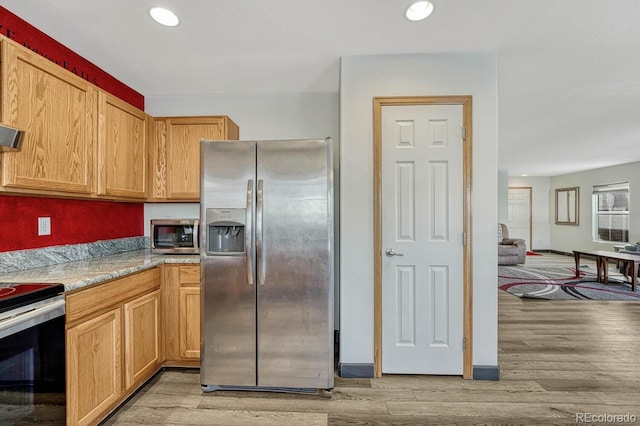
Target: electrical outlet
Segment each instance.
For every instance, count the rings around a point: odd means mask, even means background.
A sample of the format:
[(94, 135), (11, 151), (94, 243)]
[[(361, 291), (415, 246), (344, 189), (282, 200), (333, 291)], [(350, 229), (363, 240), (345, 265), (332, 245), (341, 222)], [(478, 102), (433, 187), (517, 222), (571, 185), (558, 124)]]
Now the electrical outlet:
[(38, 235), (41, 236), (47, 235), (51, 235), (51, 221), (50, 217), (39, 217), (38, 220)]

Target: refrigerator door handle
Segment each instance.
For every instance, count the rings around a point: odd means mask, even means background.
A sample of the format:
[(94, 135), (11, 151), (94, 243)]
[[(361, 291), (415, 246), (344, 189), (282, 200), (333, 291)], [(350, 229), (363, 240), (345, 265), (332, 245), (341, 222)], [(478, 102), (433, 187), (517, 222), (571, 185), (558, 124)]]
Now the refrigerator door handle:
[(247, 185), (246, 214), (245, 244), (246, 263), (247, 271), (247, 282), (250, 286), (254, 284), (253, 273), (253, 260), (252, 227), (253, 203), (253, 180), (249, 179)]
[(257, 188), (256, 217), (256, 239), (257, 273), (257, 281), (258, 285), (264, 285), (265, 277), (265, 265), (264, 261), (265, 257), (265, 249), (263, 243), (263, 180), (258, 180)]

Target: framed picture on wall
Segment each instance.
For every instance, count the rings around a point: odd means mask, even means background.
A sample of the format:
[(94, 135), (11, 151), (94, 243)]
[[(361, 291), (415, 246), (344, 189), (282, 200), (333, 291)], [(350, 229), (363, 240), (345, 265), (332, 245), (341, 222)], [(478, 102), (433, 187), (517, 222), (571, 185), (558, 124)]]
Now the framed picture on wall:
[(569, 188), (560, 188), (555, 190), (555, 224), (560, 225), (579, 225), (579, 187), (571, 187)]

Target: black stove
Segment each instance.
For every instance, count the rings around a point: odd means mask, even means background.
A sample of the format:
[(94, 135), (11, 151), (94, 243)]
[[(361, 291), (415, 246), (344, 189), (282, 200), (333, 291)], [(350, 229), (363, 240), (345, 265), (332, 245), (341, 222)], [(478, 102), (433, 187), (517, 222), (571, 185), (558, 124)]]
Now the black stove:
[(49, 424), (65, 425), (66, 400), (65, 389), (65, 314), (64, 285), (51, 283), (0, 283), (0, 425), (19, 424), (36, 424), (45, 421)]
[(13, 309), (47, 299), (60, 294), (64, 292), (64, 285), (56, 283), (0, 283), (0, 312), (4, 312)]

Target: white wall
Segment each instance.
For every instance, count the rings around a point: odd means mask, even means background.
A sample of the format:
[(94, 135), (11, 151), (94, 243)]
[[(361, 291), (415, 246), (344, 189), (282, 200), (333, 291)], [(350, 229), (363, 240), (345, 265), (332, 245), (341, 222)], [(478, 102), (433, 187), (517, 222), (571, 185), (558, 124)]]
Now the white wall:
[(340, 362), (345, 363), (373, 363), (373, 277), (374, 273), (373, 248), (373, 137), (372, 98), (379, 96), (445, 95), (473, 95), (473, 101), (473, 304), (473, 340), (474, 344), (473, 365), (497, 366), (497, 255), (496, 234), (497, 210), (497, 94), (496, 57), (492, 54), (437, 54), (433, 55), (400, 55), (349, 57), (342, 59), (340, 94), (340, 129), (342, 174), (341, 183), (341, 250), (343, 254), (341, 262), (341, 343)]
[[(240, 127), (240, 139), (284, 139), (332, 137), (336, 142), (337, 149), (339, 132), (338, 127), (338, 93), (302, 93), (266, 94), (216, 95), (206, 95), (175, 97), (145, 97), (145, 111), (154, 117), (170, 116), (227, 115)], [(190, 218), (199, 216), (199, 203), (146, 203), (145, 208), (145, 235), (149, 234), (149, 221), (153, 218)]]
[[(630, 188), (630, 243), (640, 241), (640, 173), (640, 162), (635, 162), (622, 165), (603, 168), (552, 177), (550, 183), (550, 208), (551, 248), (555, 250), (570, 253), (575, 249), (592, 250), (613, 250), (613, 243), (594, 242), (592, 236), (592, 190), (594, 185), (598, 185), (621, 182), (629, 182)], [(579, 226), (565, 225), (555, 225), (555, 188), (579, 187)]]
[(153, 116), (227, 115), (240, 127), (240, 139), (285, 139), (333, 137), (335, 141), (338, 137), (338, 93), (282, 93), (207, 95), (176, 97), (145, 97), (145, 111)]
[(551, 248), (550, 237), (550, 227), (551, 223), (549, 213), (551, 208), (549, 203), (550, 177), (510, 177), (508, 180), (508, 186), (513, 187), (532, 187), (532, 247), (526, 249), (543, 250), (548, 250)]

